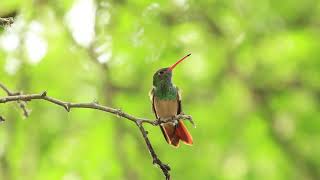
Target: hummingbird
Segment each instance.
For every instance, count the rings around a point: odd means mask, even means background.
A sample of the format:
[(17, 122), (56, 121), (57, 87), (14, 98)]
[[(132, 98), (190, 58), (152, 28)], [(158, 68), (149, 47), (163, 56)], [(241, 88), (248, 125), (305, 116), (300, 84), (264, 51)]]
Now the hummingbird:
[[(158, 69), (153, 76), (153, 87), (150, 93), (150, 98), (152, 102), (152, 108), (155, 115), (157, 119), (162, 118), (168, 118), (173, 117), (177, 115), (182, 114), (181, 99), (181, 94), (178, 88), (172, 82), (172, 71), (178, 64), (191, 55), (192, 54), (188, 54), (169, 67)], [(173, 147), (178, 147), (180, 140), (186, 144), (191, 145), (193, 144), (193, 140), (191, 135), (188, 131), (182, 120), (178, 120), (177, 122), (170, 122), (164, 123), (160, 125), (161, 130), (168, 144), (175, 146)]]

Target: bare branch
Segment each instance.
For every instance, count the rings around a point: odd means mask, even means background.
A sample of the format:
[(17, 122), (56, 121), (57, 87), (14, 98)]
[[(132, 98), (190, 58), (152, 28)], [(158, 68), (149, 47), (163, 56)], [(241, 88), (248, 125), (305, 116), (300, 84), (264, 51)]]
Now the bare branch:
[(169, 171), (171, 170), (169, 166), (168, 165), (163, 163), (158, 157), (153, 148), (150, 141), (147, 136), (147, 133), (142, 125), (142, 122), (137, 121), (136, 124), (138, 126), (141, 133), (144, 139), (151, 156), (152, 156), (153, 160), (153, 164), (157, 164), (161, 169), (166, 178), (166, 180), (170, 180), (171, 179)]
[[(20, 103), (28, 102), (34, 100), (43, 100), (62, 107), (68, 112), (74, 108), (80, 108), (93, 109), (110, 113), (115, 115), (129, 120), (135, 123), (139, 129), (145, 141), (147, 147), (153, 160), (153, 164), (157, 164), (159, 166), (166, 178), (166, 180), (170, 180), (170, 167), (166, 164), (162, 163), (162, 162), (158, 157), (153, 148), (149, 139), (148, 140), (147, 131), (143, 128), (143, 123), (147, 123), (154, 126), (158, 126), (163, 123), (171, 122), (175, 122), (178, 120), (188, 120), (194, 125), (191, 115), (185, 115), (181, 114), (171, 118), (164, 118), (153, 120), (143, 118), (139, 118), (124, 112), (119, 109), (117, 109), (105, 106), (99, 104), (95, 101), (90, 103), (75, 103), (63, 101), (58, 99), (54, 98), (48, 96), (46, 91), (38, 94), (27, 94), (25, 95), (21, 93), (14, 93), (12, 92), (2, 84), (0, 82), (0, 88), (4, 90), (7, 94), (9, 95), (0, 99), (0, 103), (16, 102)], [(4, 121), (4, 118), (0, 116), (0, 120)], [(21, 108), (21, 103), (20, 105)]]
[[(24, 117), (28, 117), (29, 116), (29, 112), (31, 112), (27, 109), (26, 105), (26, 102), (17, 101), (18, 104), (21, 109), (22, 109)], [(8, 96), (12, 96), (19, 95), (22, 93), (20, 92), (13, 92), (11, 91), (5, 86), (1, 83), (0, 84), (0, 88), (4, 90), (7, 94)]]
[(135, 117), (122, 111), (119, 109), (111, 108), (106, 106), (100, 105), (96, 102), (86, 103), (75, 103), (62, 101), (48, 96), (46, 91), (43, 92), (38, 94), (31, 94), (25, 95), (21, 94), (17, 95), (10, 95), (6, 97), (0, 98), (0, 103), (15, 102), (23, 101), (26, 102), (33, 100), (44, 100), (62, 107), (67, 111), (69, 112), (72, 108), (81, 108), (94, 109), (114, 114), (114, 115), (122, 117), (139, 124), (146, 123), (156, 126), (157, 126), (163, 123), (169, 122), (173, 122), (181, 119), (185, 119), (191, 121), (192, 123), (192, 117), (188, 115), (178, 115), (172, 118), (165, 118), (161, 119), (153, 120), (142, 118)]
[(8, 26), (14, 23), (14, 21), (13, 17), (4, 18), (0, 17), (0, 26)]

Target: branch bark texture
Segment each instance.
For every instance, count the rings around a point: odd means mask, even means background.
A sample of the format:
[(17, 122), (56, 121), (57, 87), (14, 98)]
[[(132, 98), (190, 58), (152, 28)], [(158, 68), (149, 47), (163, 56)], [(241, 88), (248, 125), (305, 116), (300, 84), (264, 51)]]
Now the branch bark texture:
[[(112, 114), (126, 119), (130, 121), (134, 122), (139, 129), (141, 133), (147, 147), (153, 160), (153, 164), (156, 164), (162, 171), (166, 179), (166, 180), (170, 180), (170, 167), (162, 162), (158, 157), (158, 156), (154, 150), (151, 143), (149, 139), (146, 131), (143, 126), (144, 123), (150, 124), (154, 126), (158, 126), (162, 123), (169, 122), (174, 122), (181, 119), (185, 120), (189, 120), (193, 124), (194, 124), (190, 115), (178, 115), (174, 117), (170, 118), (152, 120), (143, 118), (136, 117), (127, 113), (123, 112), (121, 109), (117, 109), (101, 105), (97, 102), (83, 103), (75, 103), (63, 101), (52, 97), (48, 96), (46, 91), (36, 94), (23, 94), (20, 92), (18, 93), (10, 91), (7, 87), (0, 83), (0, 88), (7, 93), (7, 96), (0, 98), (0, 104), (2, 103), (17, 102), (22, 110), (23, 110), (25, 115), (28, 111), (26, 108), (25, 103), (34, 100), (39, 100), (46, 101), (53, 104), (63, 107), (68, 113), (71, 109), (78, 108), (92, 109)], [(0, 121), (4, 121), (4, 117), (0, 115)]]
[(14, 20), (13, 17), (10, 17), (6, 18), (0, 17), (0, 26), (8, 26), (12, 24), (13, 24)]

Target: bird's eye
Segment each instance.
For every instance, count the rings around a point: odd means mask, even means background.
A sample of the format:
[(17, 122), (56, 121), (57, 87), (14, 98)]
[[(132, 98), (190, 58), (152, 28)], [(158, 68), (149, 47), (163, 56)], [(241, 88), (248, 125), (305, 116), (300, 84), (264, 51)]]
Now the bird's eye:
[(160, 71), (159, 73), (161, 76), (164, 72), (165, 71)]

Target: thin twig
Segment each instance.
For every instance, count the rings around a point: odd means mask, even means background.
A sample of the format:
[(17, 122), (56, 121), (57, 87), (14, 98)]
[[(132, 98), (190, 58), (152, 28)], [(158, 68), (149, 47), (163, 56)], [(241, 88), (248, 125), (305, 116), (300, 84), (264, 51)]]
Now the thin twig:
[[(95, 101), (90, 103), (75, 103), (63, 101), (58, 99), (54, 98), (48, 96), (46, 91), (38, 94), (27, 94), (25, 95), (21, 93), (13, 93), (7, 88), (2, 84), (0, 82), (0, 88), (4, 90), (7, 94), (9, 95), (0, 99), (0, 103), (17, 102), (28, 102), (32, 100), (43, 100), (62, 107), (68, 112), (74, 108), (80, 108), (93, 109), (113, 114), (119, 117), (122, 117), (131, 121), (135, 123), (139, 129), (145, 141), (147, 147), (153, 160), (153, 164), (157, 164), (159, 166), (166, 178), (166, 180), (170, 180), (170, 167), (162, 162), (158, 157), (153, 148), (145, 130), (142, 123), (147, 123), (154, 126), (158, 126), (163, 123), (170, 122), (175, 122), (181, 119), (190, 121), (194, 125), (191, 115), (183, 115), (183, 114), (175, 116), (171, 118), (164, 118), (153, 120), (143, 118), (139, 118), (126, 113), (118, 109), (113, 108), (105, 106), (99, 104)], [(0, 120), (4, 120), (4, 118), (0, 116)]]
[(22, 93), (19, 92), (13, 92), (11, 91), (5, 86), (1, 83), (0, 84), (0, 88), (4, 90), (9, 96), (18, 95)]
[(5, 18), (0, 17), (0, 26), (8, 26), (14, 23), (14, 21), (13, 17), (9, 17)]
[(147, 136), (147, 133), (142, 125), (142, 121), (136, 121), (136, 125), (138, 126), (141, 133), (144, 139), (151, 156), (152, 156), (153, 160), (153, 164), (157, 164), (161, 169), (166, 178), (166, 180), (170, 180), (171, 179), (169, 171), (171, 170), (169, 166), (170, 165), (165, 164), (159, 159), (152, 146), (150, 141)]
[(122, 111), (119, 109), (117, 109), (101, 105), (94, 101), (95, 102), (87, 103), (75, 103), (62, 101), (48, 96), (46, 91), (43, 92), (38, 94), (30, 94), (26, 95), (22, 94), (18, 95), (10, 95), (6, 97), (0, 98), (0, 103), (14, 102), (21, 101), (27, 102), (33, 100), (44, 100), (57, 105), (62, 106), (65, 110), (69, 112), (71, 109), (76, 108), (81, 108), (94, 109), (114, 114), (114, 115), (122, 117), (134, 122), (143, 123), (147, 123), (152, 125), (157, 126), (160, 124), (168, 122), (174, 122), (181, 119), (190, 120), (188, 121), (193, 122), (191, 116), (187, 115), (178, 115), (171, 118), (165, 118), (154, 120), (153, 120), (142, 118), (135, 117)]
[[(27, 109), (26, 104), (26, 102), (18, 101), (17, 102), (18, 104), (21, 109), (22, 109), (24, 117), (28, 117), (29, 116), (29, 112), (31, 112)], [(0, 84), (0, 88), (4, 90), (7, 94), (9, 96), (13, 96), (23, 94), (20, 92), (13, 92), (11, 91), (5, 86), (1, 83)]]

